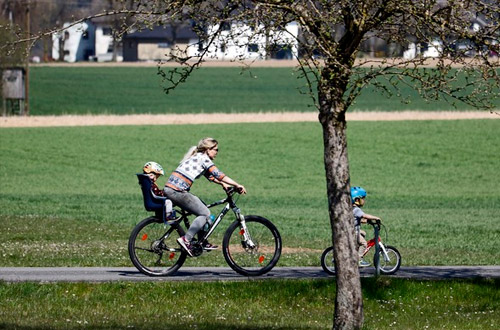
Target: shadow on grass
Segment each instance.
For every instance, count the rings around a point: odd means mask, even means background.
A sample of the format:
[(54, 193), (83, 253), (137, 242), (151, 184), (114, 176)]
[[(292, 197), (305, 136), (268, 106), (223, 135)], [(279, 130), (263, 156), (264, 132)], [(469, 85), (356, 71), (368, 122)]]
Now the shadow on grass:
[(389, 299), (391, 295), (391, 291), (406, 292), (413, 290), (416, 282), (423, 283), (433, 283), (438, 286), (440, 285), (445, 286), (454, 283), (473, 284), (472, 285), (496, 291), (500, 286), (500, 278), (488, 279), (483, 278), (465, 279), (455, 279), (453, 278), (441, 280), (433, 280), (431, 279), (423, 280), (403, 279), (399, 278), (381, 277), (377, 278), (372, 277), (370, 278), (362, 278), (361, 281), (363, 293), (363, 296), (368, 299), (381, 300), (385, 300)]

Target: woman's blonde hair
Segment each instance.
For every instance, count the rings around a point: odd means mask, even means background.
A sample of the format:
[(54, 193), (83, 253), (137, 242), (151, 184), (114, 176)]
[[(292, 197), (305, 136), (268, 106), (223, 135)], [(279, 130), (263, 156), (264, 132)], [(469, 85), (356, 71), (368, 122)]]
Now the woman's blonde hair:
[(218, 141), (216, 139), (209, 137), (207, 137), (199, 141), (197, 146), (192, 146), (184, 156), (181, 162), (182, 162), (199, 152), (203, 153), (208, 150), (213, 148), (218, 145)]

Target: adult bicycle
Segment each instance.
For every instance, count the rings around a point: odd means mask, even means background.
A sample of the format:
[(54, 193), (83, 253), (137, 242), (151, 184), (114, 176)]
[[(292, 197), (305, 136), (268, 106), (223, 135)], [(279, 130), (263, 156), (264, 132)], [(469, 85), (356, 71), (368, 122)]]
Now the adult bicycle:
[[(362, 256), (366, 261), (373, 260), (372, 266), (383, 275), (390, 275), (396, 273), (401, 265), (401, 256), (398, 250), (392, 246), (383, 244), (382, 240), (378, 234), (375, 234), (374, 237), (367, 242), (367, 247)], [(331, 275), (335, 275), (335, 260), (334, 258), (333, 245), (324, 250), (321, 256), (321, 266), (325, 272)], [(368, 223), (374, 227), (374, 233), (379, 233), (382, 225), (380, 221), (376, 221), (368, 220)], [(378, 237), (379, 253), (376, 253), (376, 237)]]
[[(193, 257), (201, 256), (207, 249), (203, 246), (231, 209), (234, 215), (234, 219), (225, 232), (222, 243), (222, 249), (225, 260), (230, 267), (239, 274), (247, 276), (258, 276), (269, 272), (277, 263), (281, 255), (282, 243), (279, 231), (271, 221), (263, 217), (254, 215), (243, 215), (237, 206), (234, 196), (237, 190), (230, 188), (226, 192), (227, 197), (207, 205), (208, 209), (219, 205), (226, 204), (205, 233), (199, 233), (197, 238), (191, 242)], [(164, 202), (166, 198), (155, 196), (151, 193), (150, 181), (138, 174), (139, 181), (143, 192), (145, 208), (149, 211), (155, 211), (155, 216), (148, 217), (137, 224), (132, 231), (128, 243), (128, 249), (130, 258), (135, 267), (141, 272), (150, 276), (166, 276), (174, 274), (184, 263), (188, 253), (178, 245), (177, 238), (184, 236), (186, 230), (190, 225), (188, 217), (193, 215), (183, 210), (176, 208), (176, 212), (179, 216), (173, 220), (169, 220), (165, 216)]]

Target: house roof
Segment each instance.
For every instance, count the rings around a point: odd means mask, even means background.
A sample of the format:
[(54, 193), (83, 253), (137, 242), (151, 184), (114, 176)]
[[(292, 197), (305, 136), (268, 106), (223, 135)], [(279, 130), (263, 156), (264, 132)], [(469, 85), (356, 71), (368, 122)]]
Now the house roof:
[(185, 25), (173, 26), (174, 25), (163, 26), (156, 26), (152, 29), (146, 29), (134, 32), (126, 35), (123, 39), (143, 39), (141, 40), (150, 39), (156, 39), (173, 40), (175, 35), (175, 39), (198, 39), (198, 37), (190, 25), (183, 24)]

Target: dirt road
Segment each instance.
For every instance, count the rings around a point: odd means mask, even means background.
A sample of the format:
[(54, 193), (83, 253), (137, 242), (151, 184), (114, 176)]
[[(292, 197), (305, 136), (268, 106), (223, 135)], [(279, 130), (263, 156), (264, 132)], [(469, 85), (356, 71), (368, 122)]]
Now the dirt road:
[[(224, 113), (204, 114), (171, 114), (149, 115), (91, 115), (35, 116), (22, 117), (18, 116), (0, 117), (0, 128), (5, 127), (48, 127), (71, 126), (132, 125), (174, 125), (197, 124), (232, 123), (269, 122), (318, 122), (317, 112), (281, 112), (279, 113), (250, 113), (228, 114)], [(477, 119), (500, 119), (500, 114), (483, 111), (455, 112), (404, 111), (402, 112), (353, 112), (347, 113), (347, 121), (386, 121), (419, 120), (454, 120)]]

